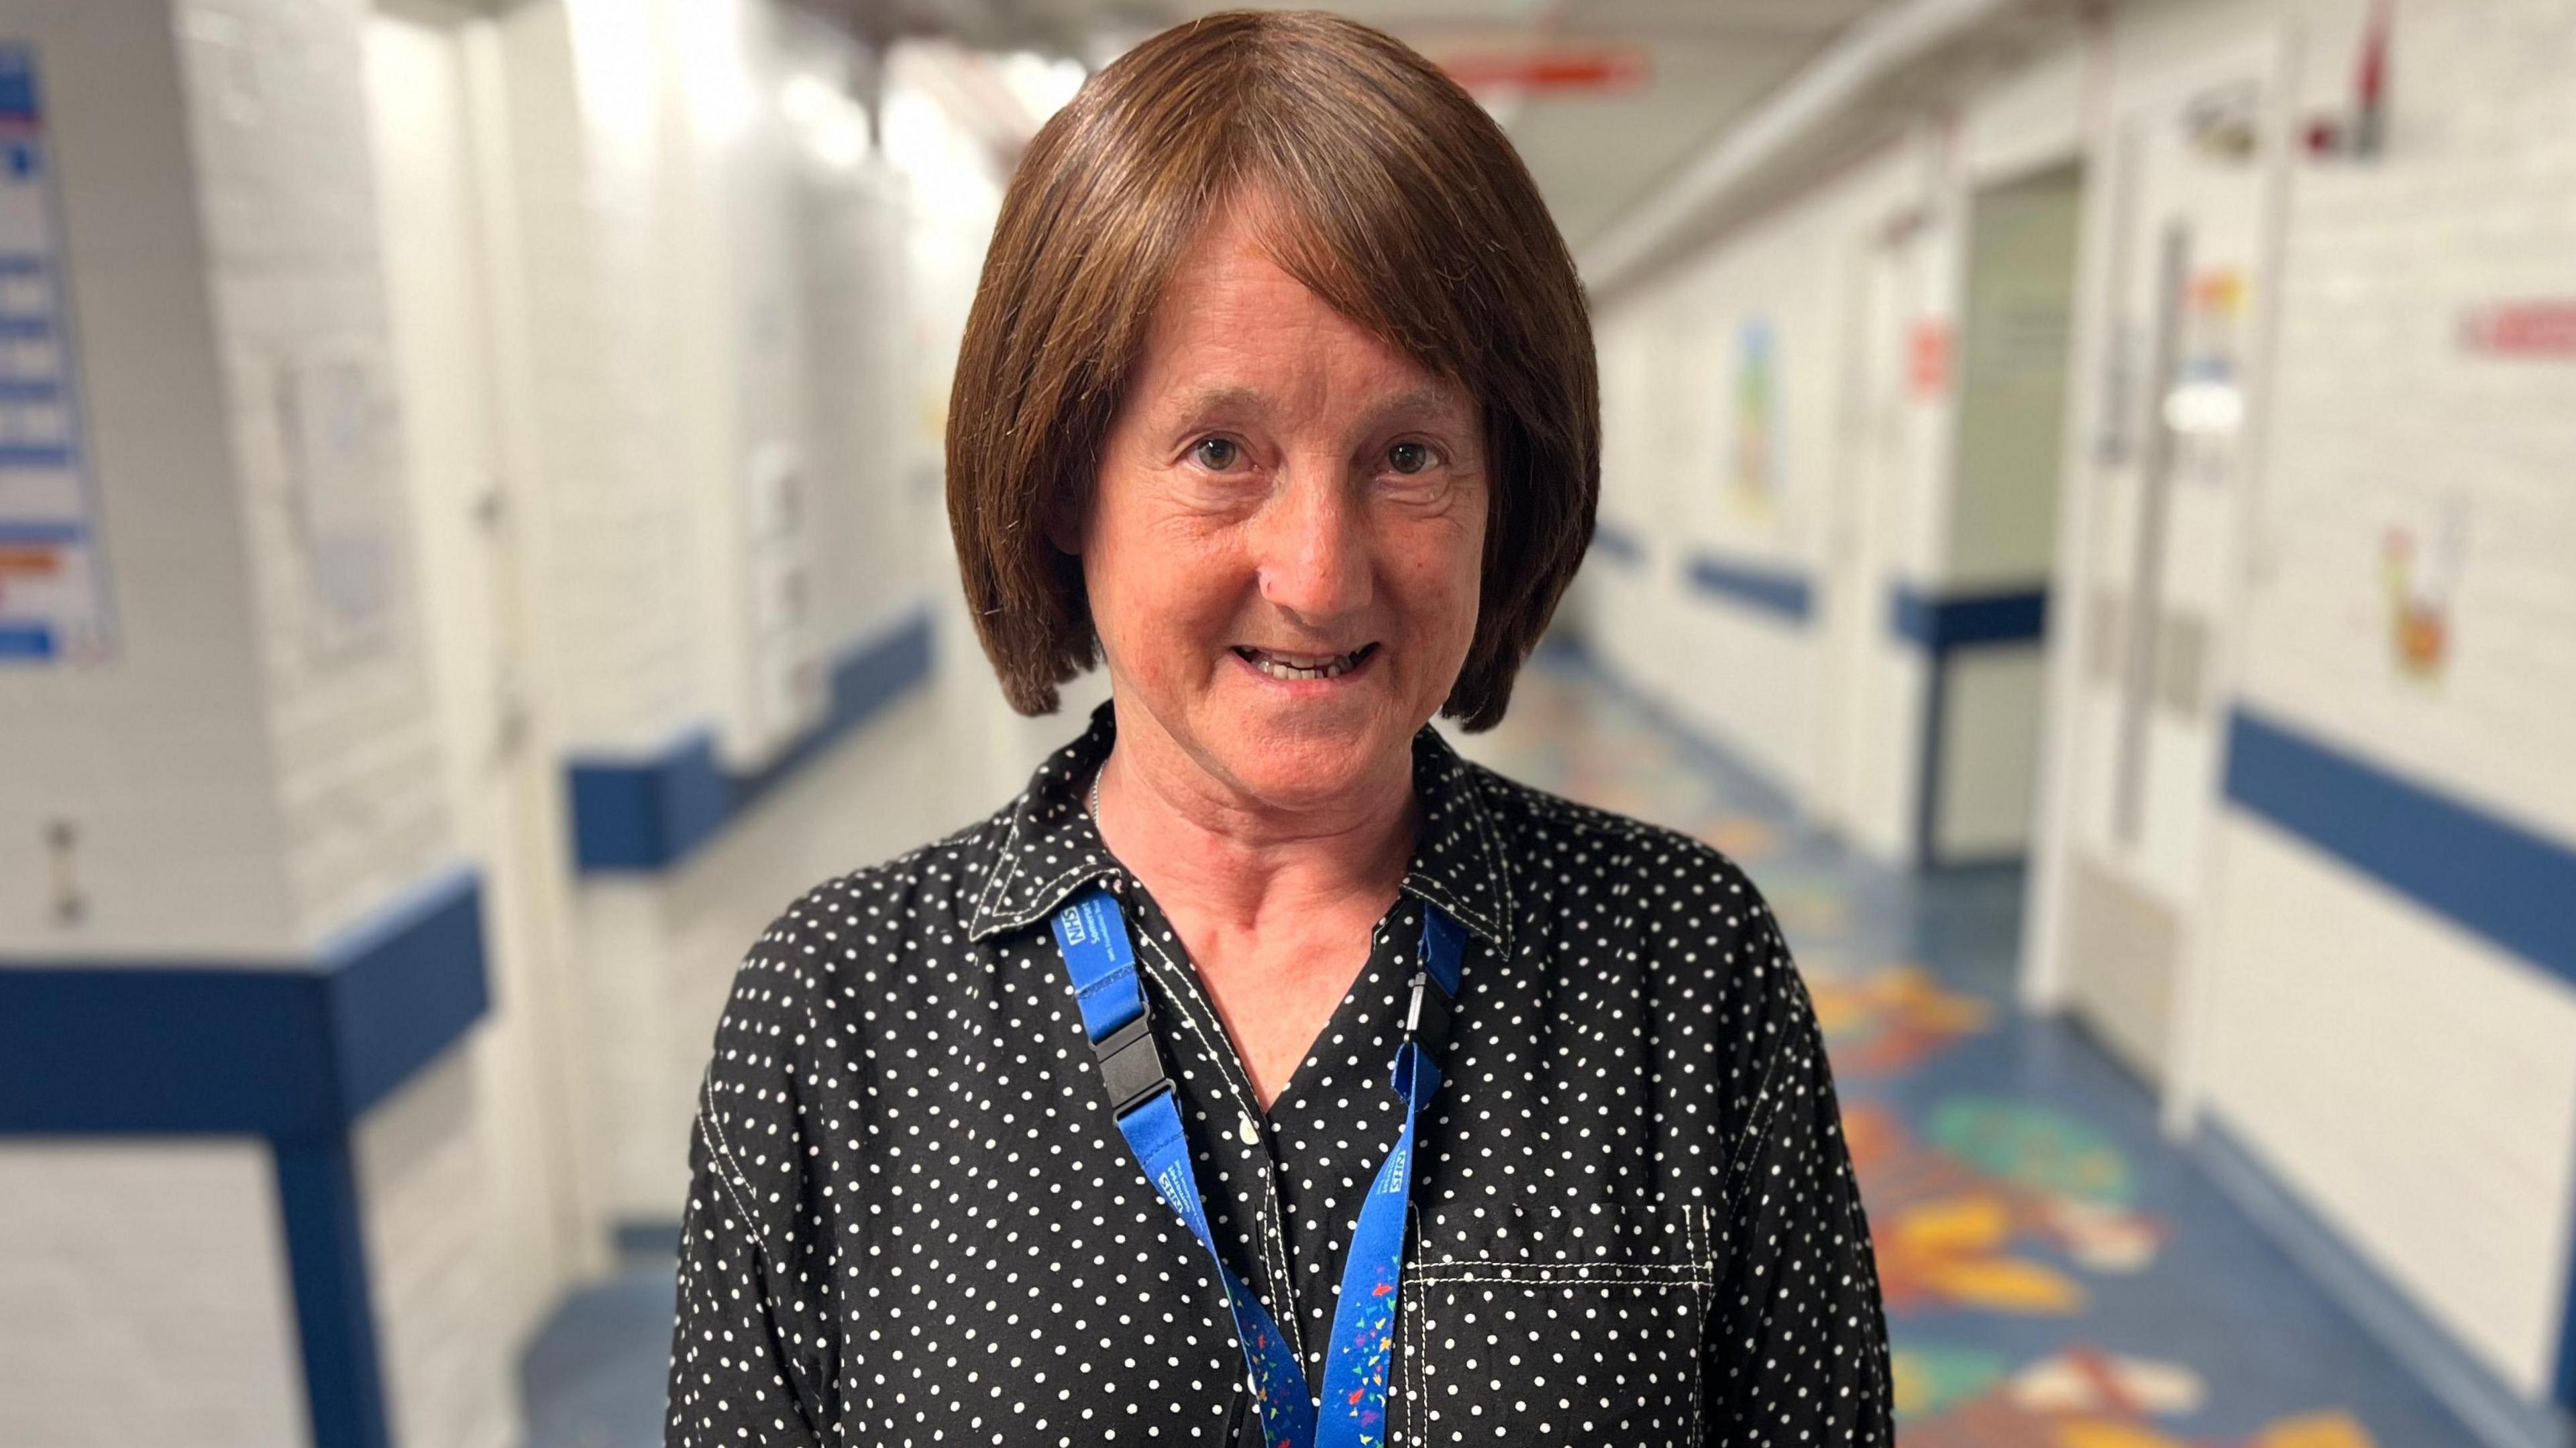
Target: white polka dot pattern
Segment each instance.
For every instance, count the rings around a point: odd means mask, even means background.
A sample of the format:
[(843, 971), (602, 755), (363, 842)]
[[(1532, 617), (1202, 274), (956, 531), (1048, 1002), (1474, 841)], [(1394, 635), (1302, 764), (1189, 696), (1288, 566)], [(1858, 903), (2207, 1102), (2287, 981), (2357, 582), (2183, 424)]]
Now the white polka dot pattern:
[(1401, 1123), (1386, 1082), (1425, 899), (1447, 908), (1471, 933), (1445, 1088), (1426, 1120), (1388, 1408), (1390, 1444), (1892, 1444), (1884, 1323), (1867, 1233), (1813, 1009), (1762, 897), (1734, 864), (1698, 841), (1528, 789), (1461, 760), (1430, 729), (1415, 746), (1424, 824), (1402, 897), (1379, 927), (1360, 978), (1265, 1115), (1160, 908), (1103, 848), (1079, 796), (1115, 736), (1106, 705), (1085, 735), (1049, 761), (1021, 797), (986, 821), (898, 860), (824, 883), (794, 903), (746, 954), (705, 1081), (693, 1152), (665, 1437), (670, 1444), (1239, 1442), (1250, 1399), (1226, 1310), (1194, 1242), (1153, 1193), (1115, 1130), (1045, 918), (1077, 886), (1097, 879), (1125, 900), (1217, 1239), (1321, 1379), (1320, 1363), (1358, 1200)]

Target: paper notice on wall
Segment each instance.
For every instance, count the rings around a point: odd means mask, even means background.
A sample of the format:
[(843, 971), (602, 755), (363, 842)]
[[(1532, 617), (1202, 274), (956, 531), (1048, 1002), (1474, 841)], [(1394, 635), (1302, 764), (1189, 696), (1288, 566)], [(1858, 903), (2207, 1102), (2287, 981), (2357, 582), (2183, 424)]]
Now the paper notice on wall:
[(95, 662), (110, 654), (113, 630), (79, 404), (77, 359), (62, 268), (63, 246), (33, 48), (24, 44), (0, 42), (0, 666)]
[(387, 486), (377, 369), (359, 351), (327, 348), (288, 360), (279, 376), (279, 423), (285, 446), (287, 504), (306, 584), (302, 631), (312, 656), (346, 658), (372, 653), (383, 644), (393, 591), (396, 537), (392, 530), (394, 500)]
[(1764, 514), (1777, 502), (1781, 479), (1779, 401), (1780, 384), (1774, 326), (1766, 316), (1746, 318), (1737, 329), (1731, 481), (1733, 500), (1744, 510)]

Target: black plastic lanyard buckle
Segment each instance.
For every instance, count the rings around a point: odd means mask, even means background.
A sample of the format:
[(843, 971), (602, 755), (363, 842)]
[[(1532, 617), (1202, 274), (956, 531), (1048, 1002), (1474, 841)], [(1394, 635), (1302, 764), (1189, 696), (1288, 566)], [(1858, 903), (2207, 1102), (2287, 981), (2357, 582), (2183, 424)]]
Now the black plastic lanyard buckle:
[(1425, 971), (1417, 971), (1411, 978), (1412, 995), (1405, 1022), (1406, 1035), (1428, 1051), (1434, 1061), (1445, 1066), (1453, 1011), (1452, 997)]
[(1149, 1006), (1132, 1019), (1092, 1044), (1115, 1118), (1121, 1118), (1170, 1085), (1153, 1031)]

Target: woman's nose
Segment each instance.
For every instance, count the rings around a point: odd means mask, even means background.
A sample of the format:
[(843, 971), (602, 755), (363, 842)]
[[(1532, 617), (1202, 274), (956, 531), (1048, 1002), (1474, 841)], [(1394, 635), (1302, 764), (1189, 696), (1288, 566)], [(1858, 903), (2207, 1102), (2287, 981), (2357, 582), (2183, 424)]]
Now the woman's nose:
[(1259, 563), (1262, 592), (1268, 602), (1308, 622), (1320, 623), (1357, 613), (1371, 602), (1372, 575), (1364, 512), (1347, 495), (1338, 474), (1319, 478), (1311, 468), (1303, 478), (1294, 479), (1262, 514)]

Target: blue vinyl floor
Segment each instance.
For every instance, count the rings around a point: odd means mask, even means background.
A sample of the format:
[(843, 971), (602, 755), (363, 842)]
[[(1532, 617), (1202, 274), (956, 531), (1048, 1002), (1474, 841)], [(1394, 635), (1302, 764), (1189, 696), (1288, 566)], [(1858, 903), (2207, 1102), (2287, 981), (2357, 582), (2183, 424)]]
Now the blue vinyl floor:
[[(2214, 1186), (2195, 1161), (2159, 1138), (2152, 1099), (2076, 1030), (2012, 1008), (2023, 882), (2014, 866), (1903, 875), (1857, 861), (1795, 820), (1775, 791), (1571, 664), (1558, 662), (1525, 675), (1505, 726), (1468, 744), (1469, 753), (1542, 787), (1695, 833), (1739, 860), (1775, 906), (1824, 1021), (1889, 1305), (1904, 1448), (2461, 1448), (2472, 1436)], [(647, 1256), (619, 1277), (568, 1302), (529, 1352), (523, 1366), (532, 1448), (636, 1448), (657, 1442), (672, 1287), (668, 1266)]]

